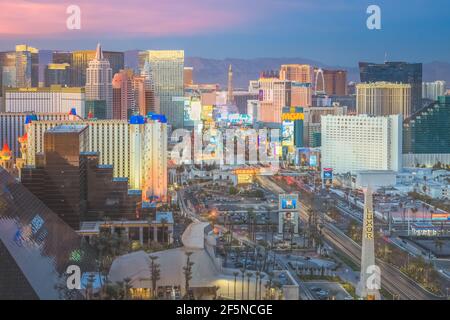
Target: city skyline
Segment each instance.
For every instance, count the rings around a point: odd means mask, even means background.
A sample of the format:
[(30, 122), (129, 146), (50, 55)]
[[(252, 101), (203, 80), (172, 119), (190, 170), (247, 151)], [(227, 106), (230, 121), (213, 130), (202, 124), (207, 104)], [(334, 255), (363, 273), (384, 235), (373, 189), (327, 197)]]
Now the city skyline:
[[(353, 66), (359, 61), (384, 61), (386, 52), (390, 61), (430, 62), (437, 61), (450, 62), (450, 45), (444, 39), (450, 28), (445, 16), (450, 6), (448, 2), (439, 0), (426, 3), (422, 0), (389, 2), (384, 0), (375, 3), (381, 8), (381, 30), (369, 30), (366, 26), (366, 21), (369, 16), (366, 11), (371, 1), (335, 1), (330, 4), (323, 1), (274, 1), (270, 0), (239, 2), (234, 0), (223, 2), (200, 0), (179, 3), (172, 1), (159, 2), (151, 1), (132, 0), (124, 4), (118, 1), (108, 1), (108, 6), (104, 6), (105, 1), (98, 1), (94, 4), (81, 0), (76, 2), (49, 0), (42, 2), (20, 0), (12, 2), (4, 0), (2, 4), (3, 9), (0, 15), (0, 50), (7, 50), (15, 44), (22, 42), (44, 49), (74, 50), (92, 48), (98, 42), (110, 50), (159, 49), (184, 49), (187, 56), (197, 56), (220, 59), (230, 57), (249, 59), (259, 57), (301, 57), (320, 61), (329, 65)], [(66, 29), (67, 7), (73, 3), (81, 8), (81, 30), (70, 30)], [(440, 50), (431, 50), (437, 46)]]
[[(144, 300), (163, 307), (164, 314), (191, 315), (267, 315), (277, 313), (277, 301), (350, 300), (450, 300), (450, 85), (449, 0), (396, 0), (225, 0), (0, 0), (0, 239), (0, 300)], [(209, 308), (207, 300), (220, 300), (220, 307)], [(191, 300), (204, 301), (205, 306), (191, 307)], [(171, 306), (156, 302), (171, 299)]]

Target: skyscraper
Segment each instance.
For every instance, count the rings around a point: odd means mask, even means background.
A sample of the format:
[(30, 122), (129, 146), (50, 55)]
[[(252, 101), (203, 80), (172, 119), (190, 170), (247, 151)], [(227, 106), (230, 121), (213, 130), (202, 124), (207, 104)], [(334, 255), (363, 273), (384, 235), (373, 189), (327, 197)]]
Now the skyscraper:
[(112, 104), (112, 71), (110, 64), (108, 60), (104, 58), (102, 50), (100, 45), (98, 43), (95, 58), (89, 62), (89, 65), (86, 71), (86, 100), (106, 100), (106, 110), (107, 118), (111, 119), (113, 115)]
[(20, 157), (20, 148), (18, 138), (24, 135), (26, 126), (33, 121), (43, 120), (47, 120), (76, 121), (81, 118), (77, 116), (71, 115), (68, 113), (40, 113), (32, 114), (28, 113), (10, 112), (5, 113), (0, 113), (0, 141), (7, 143), (11, 149), (14, 157)]
[(134, 219), (136, 215), (136, 210), (141, 202), (141, 192), (128, 192), (128, 179), (113, 179), (113, 166), (99, 166), (99, 154), (95, 152), (85, 152), (88, 145), (88, 131), (86, 125), (71, 125), (62, 125), (51, 128), (44, 133), (44, 153), (36, 155), (36, 167), (24, 167), (21, 171), (21, 179), (23, 184), (36, 196), (48, 206), (75, 230), (79, 230), (81, 221), (92, 219), (96, 220), (106, 213), (113, 219)]
[(188, 86), (193, 85), (193, 67), (184, 67), (184, 87), (186, 88)]
[[(112, 165), (114, 177), (128, 178), (129, 188), (143, 190), (143, 196), (150, 194), (166, 200), (167, 192), (167, 125), (165, 117), (158, 115), (153, 115), (149, 117), (133, 116), (128, 120), (84, 120), (75, 122), (71, 121), (33, 121), (27, 128), (27, 165), (36, 166), (36, 154), (42, 153), (44, 149), (43, 142), (44, 133), (51, 128), (64, 125), (88, 125), (89, 137), (86, 151), (99, 153), (99, 165)], [(152, 176), (152, 182), (146, 181), (148, 175)]]
[(5, 92), (5, 111), (9, 112), (62, 113), (68, 113), (75, 109), (77, 115), (83, 116), (85, 111), (85, 89), (81, 87), (61, 87), (61, 85), (52, 85), (51, 87), (45, 88), (8, 88)]
[(260, 108), (259, 110), (260, 122), (266, 122), (281, 123), (282, 112), (282, 108), (286, 106), (291, 106), (291, 81), (283, 80), (279, 80), (278, 77), (272, 76), (268, 77), (263, 77), (258, 80)]
[(402, 167), (402, 115), (381, 116), (377, 117), (364, 115), (353, 116), (329, 115), (321, 116), (321, 138), (322, 142), (321, 146), (322, 164), (322, 168), (332, 168), (334, 172), (338, 174), (353, 173), (357, 171), (368, 170), (386, 170), (399, 171)]
[(233, 73), (231, 63), (229, 66), (228, 72), (228, 76), (227, 95), (227, 104), (231, 104), (234, 102), (233, 91)]
[[(342, 96), (347, 95), (347, 71), (343, 70), (334, 70), (322, 69), (323, 82), (318, 80), (316, 91), (323, 92), (327, 95), (335, 95)], [(316, 78), (318, 75), (319, 69), (314, 70)]]
[(375, 82), (373, 83), (362, 83), (356, 85), (357, 92), (356, 95), (356, 109), (358, 114), (365, 114), (379, 116), (398, 114), (402, 114), (405, 119), (411, 115), (411, 85), (409, 84), (392, 83), (384, 82)]
[(446, 91), (446, 82), (444, 81), (436, 81), (432, 82), (423, 82), (422, 85), (422, 97), (423, 99), (427, 99), (435, 101), (438, 100), (439, 95), (440, 96), (444, 96)]
[(184, 84), (183, 80), (184, 64), (184, 51), (180, 50), (148, 50), (140, 53), (140, 61), (145, 57), (144, 62), (148, 58), (155, 87), (155, 95), (159, 98), (160, 108), (160, 112), (166, 116), (169, 124), (170, 124), (175, 128), (183, 128), (184, 108), (184, 104), (183, 100), (184, 92), (183, 88)]
[(410, 166), (415, 166), (418, 164), (424, 164), (432, 166), (438, 162), (446, 164), (450, 164), (450, 96), (440, 96), (437, 101), (420, 110), (404, 121), (403, 126), (403, 148), (404, 158)]
[(116, 73), (112, 81), (113, 95), (113, 112), (112, 119), (121, 119), (126, 120), (130, 114), (134, 111), (135, 103), (133, 89), (133, 75), (131, 69), (121, 70), (117, 73)]
[(383, 81), (395, 83), (411, 84), (411, 112), (413, 113), (421, 108), (422, 88), (422, 63), (390, 62), (386, 62), (383, 64), (360, 62), (359, 65), (361, 82), (376, 82)]
[(313, 70), (312, 66), (305, 64), (287, 64), (285, 65), (281, 65), (280, 72), (280, 80), (288, 80), (303, 83), (313, 83)]
[(292, 82), (291, 89), (291, 106), (307, 107), (311, 106), (312, 102), (312, 87), (311, 83), (296, 82)]
[[(97, 50), (81, 50), (72, 52), (70, 66), (71, 64), (71, 74), (72, 78), (71, 85), (74, 86), (85, 86), (87, 79), (87, 70), (90, 61), (95, 59), (97, 54)], [(122, 69), (124, 69), (124, 52), (102, 51), (104, 59), (108, 61), (110, 66), (112, 70), (112, 75), (118, 72)]]
[(76, 231), (79, 227), (82, 213), (85, 209), (86, 204), (83, 198), (86, 192), (85, 182), (83, 178), (84, 165), (79, 153), (85, 151), (88, 143), (88, 131), (86, 125), (72, 125), (70, 126), (60, 126), (49, 129), (44, 134), (44, 156), (38, 156), (37, 163), (37, 170), (29, 167), (23, 168), (21, 173), (22, 183)]
[[(151, 112), (158, 114), (160, 113), (160, 108), (159, 99), (156, 95), (155, 89), (155, 85), (151, 68), (148, 58), (147, 58), (141, 70), (141, 75), (144, 79), (145, 101), (145, 107), (141, 102), (139, 105), (139, 111), (141, 115), (146, 115)], [(136, 101), (141, 100), (141, 97)]]
[(15, 51), (0, 52), (0, 89), (0, 93), (7, 87), (19, 87), (23, 88), (30, 87), (37, 87), (39, 80), (39, 50), (35, 48), (24, 45), (17, 45)]
[(44, 83), (45, 87), (50, 87), (51, 85), (55, 85), (70, 86), (71, 77), (70, 74), (70, 64), (66, 63), (58, 64), (52, 63), (47, 65), (44, 71)]
[(27, 45), (16, 45), (16, 87), (37, 87), (39, 82), (39, 50), (35, 48), (31, 47)]

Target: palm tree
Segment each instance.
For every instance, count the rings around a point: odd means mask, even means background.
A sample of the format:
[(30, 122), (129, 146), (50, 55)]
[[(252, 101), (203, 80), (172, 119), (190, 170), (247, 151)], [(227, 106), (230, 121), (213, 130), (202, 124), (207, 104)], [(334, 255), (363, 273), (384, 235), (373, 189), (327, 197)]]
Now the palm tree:
[(256, 216), (253, 209), (251, 207), (248, 211), (247, 209), (247, 221), (248, 229), (249, 239), (253, 241), (255, 240), (255, 224)]
[(165, 243), (166, 243), (165, 237), (166, 239), (165, 233), (166, 235), (165, 227), (166, 229), (166, 223), (167, 225), (168, 221), (166, 218), (162, 218), (161, 221), (162, 237), (162, 242)]
[(261, 300), (262, 290), (262, 280), (265, 276), (265, 274), (264, 273), (260, 273), (259, 278), (259, 300)]
[(258, 286), (258, 281), (261, 273), (258, 271), (256, 271), (255, 274), (256, 278), (255, 279), (255, 292), (254, 299), (257, 300)]
[(234, 278), (234, 300), (236, 300), (236, 287), (237, 277), (239, 274), (239, 272), (235, 272), (237, 271), (233, 272)]
[(156, 297), (156, 293), (157, 281), (160, 280), (160, 265), (156, 263), (156, 260), (160, 257), (156, 256), (150, 256), (151, 261), (149, 266), (150, 268), (151, 277), (150, 277), (152, 285), (152, 297)]
[(249, 299), (250, 287), (250, 279), (253, 275), (253, 273), (249, 272), (248, 271), (246, 275), (247, 277), (247, 300), (251, 300)]
[(444, 242), (440, 239), (436, 237), (434, 241), (435, 248), (440, 252), (441, 250), (442, 252), (442, 248), (444, 244)]
[(127, 278), (129, 277), (125, 278), (124, 278), (123, 282), (124, 284), (124, 288), (123, 286), (124, 293), (123, 295), (125, 300), (127, 300), (129, 299), (129, 295), (130, 291), (133, 287), (131, 284), (131, 278)]
[(183, 271), (185, 278), (185, 286), (186, 296), (190, 295), (189, 294), (190, 287), (189, 286), (189, 282), (192, 278), (192, 267), (194, 264), (194, 263), (190, 261), (190, 258), (193, 253), (194, 252), (186, 252), (185, 254), (187, 258), (185, 267), (183, 267)]
[(244, 300), (244, 289), (245, 273), (246, 269), (244, 268), (242, 268), (240, 269), (241, 273), (242, 280), (241, 283), (241, 300)]
[(92, 299), (93, 283), (94, 285), (95, 279), (95, 275), (94, 273), (90, 273), (88, 277), (88, 282), (86, 288), (86, 299), (88, 300)]

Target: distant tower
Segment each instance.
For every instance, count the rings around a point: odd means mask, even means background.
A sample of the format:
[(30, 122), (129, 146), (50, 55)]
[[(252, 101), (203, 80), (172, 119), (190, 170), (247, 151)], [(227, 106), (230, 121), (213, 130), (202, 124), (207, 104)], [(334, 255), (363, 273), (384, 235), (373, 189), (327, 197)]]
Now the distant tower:
[(104, 58), (100, 44), (97, 45), (95, 58), (89, 62), (86, 72), (86, 101), (97, 100), (104, 100), (106, 103), (106, 115), (108, 119), (111, 119), (113, 115), (112, 76), (112, 70), (109, 61)]
[[(318, 95), (325, 95), (326, 92), (325, 87), (325, 83), (323, 70), (320, 68), (319, 68), (316, 73), (315, 76), (315, 88), (314, 86), (315, 94)], [(321, 85), (322, 85), (320, 90), (318, 90), (318, 88), (319, 74), (321, 77)]]
[(365, 198), (363, 223), (362, 240), (361, 268), (360, 279), (356, 292), (361, 298), (371, 300), (379, 300), (380, 298), (381, 280), (380, 269), (375, 263), (374, 238), (375, 234), (373, 208), (373, 198), (371, 186), (369, 186), (363, 190)]
[(232, 67), (230, 63), (228, 73), (228, 87), (227, 100), (227, 104), (231, 104), (234, 102), (233, 93), (233, 84), (232, 86), (233, 76)]

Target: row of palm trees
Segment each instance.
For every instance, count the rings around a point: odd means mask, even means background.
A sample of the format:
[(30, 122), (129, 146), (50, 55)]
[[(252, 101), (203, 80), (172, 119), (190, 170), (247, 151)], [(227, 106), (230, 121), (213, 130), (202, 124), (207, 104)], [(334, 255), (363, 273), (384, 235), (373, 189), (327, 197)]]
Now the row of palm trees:
[[(238, 271), (233, 272), (234, 280), (234, 286), (233, 299), (237, 301), (237, 279), (240, 274), (241, 278), (241, 289), (240, 300), (250, 300), (250, 284), (251, 280), (255, 275), (255, 280), (253, 300), (262, 300), (263, 298), (262, 294), (263, 290), (262, 286), (262, 282), (266, 275), (265, 273), (258, 271), (254, 272), (248, 272), (245, 268), (241, 268), (239, 273)], [(265, 290), (264, 298), (271, 300), (275, 298), (274, 293), (280, 291), (282, 287), (281, 283), (273, 280), (274, 276), (273, 272), (267, 272), (268, 280), (264, 286)], [(244, 293), (245, 289), (245, 282), (247, 282), (246, 297)], [(278, 297), (282, 297), (280, 293), (278, 293)], [(247, 279), (247, 281), (244, 280)]]

